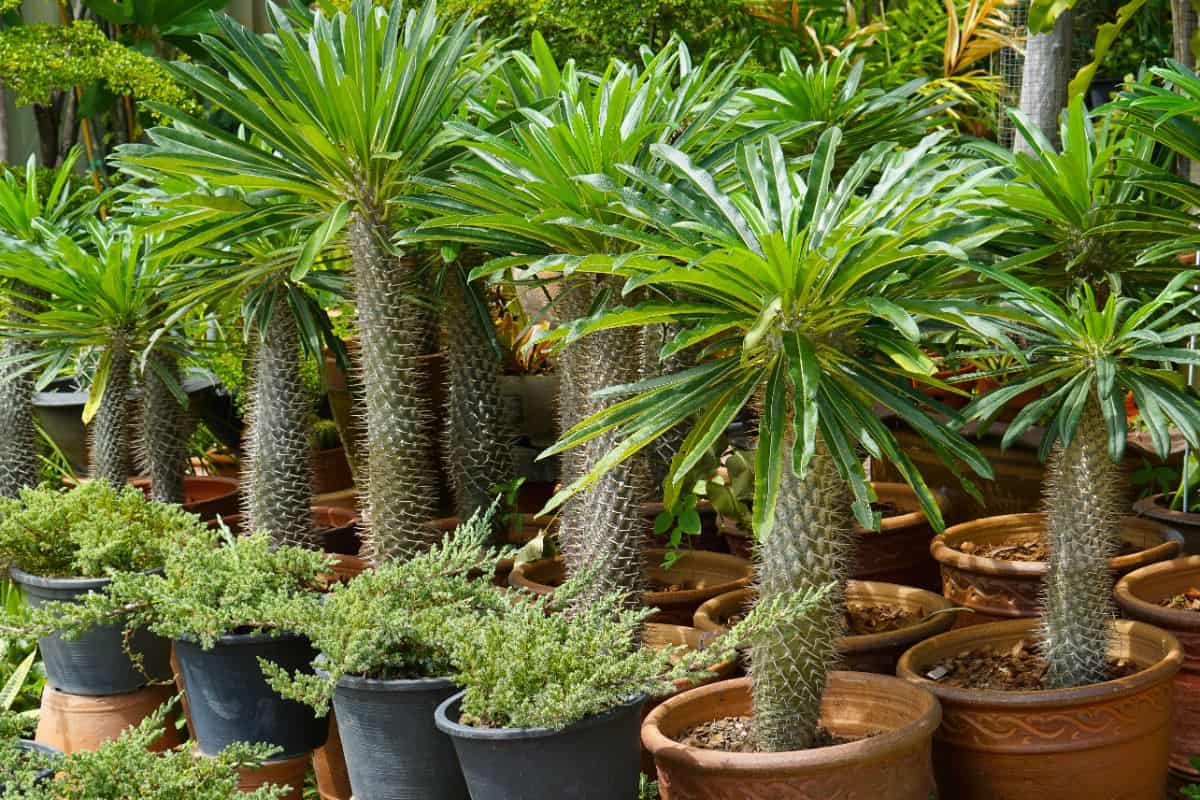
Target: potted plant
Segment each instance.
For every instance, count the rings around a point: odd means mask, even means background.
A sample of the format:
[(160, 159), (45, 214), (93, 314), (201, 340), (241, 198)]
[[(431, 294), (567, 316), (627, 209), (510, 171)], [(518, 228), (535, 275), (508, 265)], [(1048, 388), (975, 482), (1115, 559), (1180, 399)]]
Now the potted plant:
[[(174, 78), (209, 104), (229, 114), (249, 137), (266, 143), (264, 149), (249, 145), (236, 133), (216, 128), (182, 110), (164, 109), (175, 125), (149, 130), (150, 145), (127, 145), (119, 151), (120, 163), (135, 171), (165, 167), (218, 183), (233, 180), (247, 191), (283, 192), (300, 199), (299, 214), (346, 221), (346, 240), (353, 273), (366, 415), (368, 476), (365, 487), (370, 551), (379, 560), (410, 556), (426, 546), (424, 523), (435, 517), (435, 431), (423, 422), (432, 415), (429, 400), (420, 388), (420, 360), (435, 329), (423, 261), (391, 247), (400, 200), (446, 140), (442, 129), (479, 79), (491, 49), (475, 45), (477, 22), (439, 20), (433, 0), (417, 9), (397, 3), (387, 8), (356, 0), (347, 12), (314, 11), (311, 21), (296, 25), (285, 8), (271, 8), (272, 38), (253, 36), (231, 17), (219, 18), (223, 41), (211, 40), (207, 51), (214, 64), (170, 64)], [(305, 75), (307, 101), (293, 102), (293, 76)], [(315, 139), (304, 132), (322, 131)]]
[(353, 794), (360, 800), (387, 800), (418, 796), (432, 800), (461, 800), (467, 791), (450, 741), (433, 727), (434, 709), (458, 690), (454, 666), (444, 642), (447, 629), (474, 626), (476, 617), (503, 610), (497, 588), (475, 576), (493, 571), (496, 557), (489, 545), (492, 527), (486, 515), (477, 515), (446, 536), (439, 545), (406, 561), (386, 563), (330, 590), (316, 614), (306, 602), (276, 612), (288, 627), (306, 636), (319, 654), (303, 673), (267, 661), (262, 664), (272, 686), (284, 696), (311, 705), (323, 715), (333, 703)]
[[(436, 710), (436, 726), (452, 739), (472, 798), (481, 800), (545, 800), (566, 796), (587, 800), (635, 797), (639, 783), (640, 750), (637, 733), (645, 698), (673, 694), (676, 680), (703, 678), (707, 664), (732, 651), (742, 637), (758, 638), (778, 625), (810, 613), (828, 586), (783, 597), (751, 614), (716, 646), (683, 654), (671, 647), (657, 649), (640, 646), (640, 630), (652, 609), (630, 607), (626, 597), (613, 593), (580, 605), (574, 596), (591, 577), (583, 573), (563, 587), (560, 597), (502, 594), (503, 610), (444, 630), (460, 691), (442, 702)], [(570, 607), (570, 613), (555, 612)]]
[[(128, 486), (118, 491), (105, 481), (94, 481), (65, 492), (46, 488), (22, 490), (18, 499), (0, 499), (0, 556), (33, 609), (42, 609), (27, 622), (37, 632), (49, 682), (64, 693), (94, 696), (123, 694), (170, 675), (168, 642), (140, 626), (115, 618), (75, 638), (60, 634), (52, 608), (64, 603), (85, 603), (110, 585), (115, 575), (122, 572), (145, 573), (161, 570), (171, 543), (204, 530), (197, 518), (175, 506), (148, 501), (140, 490)], [(126, 627), (133, 636), (126, 642)]]
[(294, 546), (275, 546), (266, 531), (235, 537), (227, 532), (203, 528), (167, 548), (161, 574), (117, 573), (100, 594), (91, 595), (86, 606), (52, 606), (65, 630), (84, 630), (123, 612), (126, 627), (142, 626), (172, 641), (183, 689), (187, 692), (189, 721), (200, 753), (212, 756), (234, 742), (264, 742), (278, 747), (283, 759), (295, 758), (323, 744), (327, 733), (328, 722), (300, 703), (280, 698), (269, 686), (259, 667), (259, 659), (271, 660), (290, 670), (310, 670), (315, 653), (308, 639), (280, 626), (277, 610), (287, 607), (295, 615), (300, 607), (308, 608), (307, 616), (316, 616), (334, 561), (325, 554)]
[[(5, 170), (0, 179), (0, 249), (44, 244), (57, 231), (73, 233), (81, 218), (94, 212), (94, 193), (72, 181), (79, 154), (78, 148), (70, 151), (45, 185), (39, 182), (35, 159), (31, 154), (22, 176), (14, 170)], [(34, 379), (28, 372), (16, 373), (13, 362), (22, 360), (37, 343), (19, 339), (5, 339), (0, 357), (0, 367), (6, 374), (0, 384), (0, 429), (4, 434), (0, 441), (0, 497), (16, 497), (20, 488), (36, 486), (40, 472), (38, 457), (40, 450), (33, 409)], [(7, 315), (10, 323), (19, 323), (20, 318), (38, 310), (41, 293), (18, 281), (14, 284)]]
[[(710, 358), (697, 368), (635, 388), (640, 393), (566, 432), (553, 451), (571, 447), (615, 426), (623, 433), (607, 462), (627, 457), (687, 414), (699, 417), (672, 475), (675, 481), (753, 397), (763, 400), (755, 472), (754, 528), (759, 547), (759, 592), (764, 602), (817, 583), (836, 586), (813, 613), (750, 648), (754, 683), (696, 689), (667, 702), (648, 717), (645, 737), (666, 784), (679, 779), (701, 798), (727, 792), (779, 791), (798, 796), (896, 784), (886, 796), (925, 798), (933, 785), (927, 756), (937, 708), (884, 676), (828, 682), (841, 630), (841, 601), (854, 559), (854, 520), (870, 530), (880, 521), (858, 448), (900, 464), (932, 525), (942, 524), (935, 493), (928, 488), (871, 407), (879, 402), (923, 432), (938, 452), (986, 476), (989, 468), (964, 440), (930, 414), (956, 415), (913, 389), (910, 381), (929, 382), (936, 368), (919, 346), (921, 317), (992, 330), (952, 288), (965, 269), (963, 248), (984, 242), (995, 231), (985, 225), (961, 224), (977, 199), (975, 185), (986, 177), (977, 164), (934, 151), (939, 137), (928, 138), (911, 151), (871, 150), (838, 181), (831, 177), (841, 131), (833, 127), (822, 136), (805, 172), (787, 172), (779, 142), (770, 137), (739, 151), (737, 175), (720, 181), (675, 149), (656, 145), (654, 153), (672, 166), (669, 185), (631, 168), (635, 188), (616, 201), (628, 216), (653, 222), (654, 244), (630, 257), (594, 257), (580, 267), (618, 274), (639, 287), (687, 286), (696, 299), (683, 303), (649, 301), (630, 312), (595, 316), (563, 329), (568, 341), (605, 327), (678, 319), (694, 331), (679, 346), (715, 337)], [(753, 689), (752, 747), (760, 753), (706, 751), (678, 744), (684, 727), (666, 720), (704, 722), (749, 711)], [(878, 738), (843, 747), (819, 748), (819, 726), (844, 724), (856, 737), (865, 731), (851, 717), (872, 714), (875, 702), (890, 708)], [(821, 716), (826, 688), (833, 692), (840, 717)], [(564, 496), (588, 484), (592, 474), (563, 489)], [(898, 759), (885, 771), (879, 759)]]
[[(1014, 797), (1120, 795), (1156, 797), (1165, 787), (1172, 678), (1183, 662), (1179, 643), (1168, 633), (1140, 622), (1114, 624), (1110, 560), (1120, 546), (1122, 498), (1119, 466), (1126, 442), (1125, 394), (1133, 391), (1148, 431), (1161, 452), (1169, 447), (1168, 425), (1176, 425), (1191, 442), (1200, 434), (1200, 403), (1181, 390), (1170, 367), (1193, 358), (1184, 345), (1193, 327), (1184, 320), (1199, 300), (1185, 288), (1196, 276), (1183, 272), (1149, 300), (1127, 295), (1116, 277), (1096, 288), (1084, 281), (1061, 298), (1049, 289), (1032, 287), (1011, 275), (988, 269), (986, 274), (1006, 288), (1004, 327), (1025, 346), (1026, 364), (1005, 388), (977, 400), (967, 412), (985, 422), (1005, 404), (1005, 395), (1042, 387), (1046, 395), (1016, 416), (1007, 435), (1015, 436), (1038, 419), (1051, 419), (1041, 449), (1049, 455), (1044, 524), (1049, 551), (1041, 619), (981, 625), (926, 640), (902, 656), (898, 673), (941, 698), (946, 720), (937, 741), (942, 788), (966, 799), (1002, 791)], [(1048, 719), (1060, 735), (1012, 736), (986, 725), (970, 736), (960, 732), (998, 713), (1012, 719), (1014, 727), (1045, 731)], [(1039, 763), (1037, 784), (1010, 770), (1013, 759)], [(1126, 718), (1119, 732), (1089, 720), (1114, 715)], [(1010, 679), (988, 680), (1001, 662)], [(1137, 771), (1125, 768), (1131, 759), (1142, 765)]]
[(12, 706), (20, 694), (37, 656), (36, 650), (24, 658), (7, 678), (0, 692), (0, 796), (16, 796), (53, 777), (55, 764), (61, 751), (49, 746), (23, 738), (30, 730), (33, 720), (30, 712), (19, 713), (12, 710)]

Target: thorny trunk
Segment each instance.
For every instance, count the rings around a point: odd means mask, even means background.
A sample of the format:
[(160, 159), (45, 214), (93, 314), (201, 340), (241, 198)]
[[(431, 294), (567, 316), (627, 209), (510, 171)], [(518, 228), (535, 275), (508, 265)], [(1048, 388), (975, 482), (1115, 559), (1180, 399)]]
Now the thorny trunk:
[(124, 344), (112, 344), (112, 360), (108, 382), (92, 425), (92, 461), (90, 472), (94, 479), (107, 481), (119, 489), (124, 487), (132, 472), (132, 419), (133, 405), (130, 401), (132, 357), (128, 349)]
[(412, 556), (429, 543), (425, 525), (436, 513), (436, 435), (429, 398), (423, 394), (420, 357), (428, 346), (430, 313), (414, 262), (394, 256), (388, 244), (390, 226), (371, 210), (360, 210), (353, 215), (349, 231), (360, 332), (367, 435), (368, 480), (367, 484), (368, 555), (380, 562)]
[[(1049, 32), (1030, 36), (1026, 44), (1020, 101), (1020, 109), (1053, 143), (1058, 144), (1058, 117), (1068, 102), (1067, 89), (1071, 74), (1071, 55), (1073, 35), (1073, 12), (1069, 8), (1059, 16), (1054, 28)], [(1017, 152), (1031, 152), (1030, 144), (1019, 133), (1014, 136), (1013, 149)]]
[(836, 642), (842, 631), (841, 605), (855, 550), (851, 491), (820, 438), (804, 479), (794, 475), (790, 465), (791, 441), (785, 444), (783, 452), (788, 455), (776, 505), (774, 530), (760, 543), (759, 594), (764, 602), (831, 584), (835, 587), (807, 616), (785, 622), (765, 635), (751, 647), (755, 736), (760, 749), (770, 752), (802, 750), (816, 745), (821, 702), (828, 674), (837, 661)]
[[(153, 369), (147, 368), (143, 379), (141, 431), (141, 463), (151, 480), (151, 498), (157, 502), (182, 504), (184, 500), (184, 482), (188, 461), (188, 442), (191, 431), (191, 417), (186, 408)], [(156, 352), (150, 356), (163, 370), (179, 379), (177, 360), (172, 356)]]
[[(0, 438), (0, 496), (12, 498), (17, 497), (21, 488), (36, 486), (39, 482), (39, 443), (33, 405), (35, 378), (31, 371), (16, 377), (0, 376)], [(35, 304), (19, 297), (33, 295), (33, 290), (21, 284), (14, 287), (13, 307), (8, 314), (10, 321), (17, 322), (28, 314), (36, 312)], [(0, 357), (11, 358), (36, 350), (34, 343), (21, 339), (6, 339), (0, 353)]]
[(1121, 468), (1108, 456), (1106, 424), (1098, 400), (1093, 396), (1087, 401), (1070, 444), (1056, 449), (1048, 465), (1045, 492), (1049, 549), (1049, 571), (1045, 585), (1041, 648), (1050, 665), (1045, 679), (1049, 688), (1069, 688), (1107, 681), (1107, 656), (1114, 610), (1112, 600), (1112, 578), (1107, 561), (1120, 549), (1119, 525), (1122, 494)]
[(312, 517), (312, 457), (310, 400), (302, 378), (303, 359), (296, 318), (283, 291), (276, 295), (274, 312), (254, 351), (253, 372), (254, 383), (250, 408), (246, 461), (242, 474), (242, 484), (246, 486), (245, 511), (251, 530), (269, 530), (275, 543), (321, 550), (322, 544), (314, 529)]

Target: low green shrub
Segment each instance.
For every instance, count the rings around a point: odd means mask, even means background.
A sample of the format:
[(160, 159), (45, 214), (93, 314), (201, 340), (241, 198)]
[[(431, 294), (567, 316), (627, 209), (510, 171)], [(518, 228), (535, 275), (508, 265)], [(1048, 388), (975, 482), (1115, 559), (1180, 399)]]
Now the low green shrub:
[(202, 533), (206, 529), (197, 516), (184, 511), (180, 507), (150, 502), (141, 490), (130, 486), (117, 490), (105, 481), (92, 481), (65, 492), (47, 488), (23, 489), (18, 499), (0, 498), (0, 559), (3, 563), (42, 577), (104, 577), (119, 572), (134, 572), (158, 569), (164, 565), (164, 553), (173, 541)]

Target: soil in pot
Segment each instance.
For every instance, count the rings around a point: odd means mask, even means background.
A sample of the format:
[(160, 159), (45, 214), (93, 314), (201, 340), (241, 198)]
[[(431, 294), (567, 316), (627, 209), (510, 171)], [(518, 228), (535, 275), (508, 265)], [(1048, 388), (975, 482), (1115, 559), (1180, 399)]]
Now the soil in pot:
[[(643, 594), (643, 604), (660, 610), (647, 621), (689, 626), (701, 603), (728, 592), (748, 586), (753, 578), (753, 566), (751, 562), (733, 555), (700, 551), (684, 551), (669, 569), (662, 566), (667, 550), (646, 549), (644, 553), (647, 584), (652, 588)], [(510, 585), (540, 594), (549, 593), (565, 579), (566, 569), (564, 561), (560, 557), (521, 564), (514, 568), (509, 580)]]
[[(210, 520), (219, 515), (225, 517), (239, 513), (240, 499), (238, 481), (234, 478), (211, 476), (186, 476), (184, 480), (184, 510), (197, 514), (204, 520)], [(150, 492), (150, 478), (139, 477), (130, 479), (129, 483), (141, 489), (149, 498)]]
[[(777, 753), (742, 752), (695, 745), (713, 745), (720, 736), (738, 748), (737, 730), (745, 730), (752, 711), (749, 678), (725, 681), (694, 689), (665, 702), (649, 715), (642, 729), (643, 744), (654, 754), (663, 800), (827, 800), (834, 797), (886, 798), (890, 800), (928, 800), (934, 788), (930, 757), (930, 739), (940, 720), (939, 706), (931, 696), (889, 676), (835, 671), (830, 677), (822, 708), (822, 726), (836, 744), (804, 751)], [(732, 719), (714, 727), (713, 722)]]
[(311, 673), (315, 652), (306, 638), (290, 634), (272, 636), (239, 633), (220, 637), (212, 649), (206, 651), (192, 641), (176, 640), (174, 644), (182, 681), (188, 700), (187, 710), (200, 753), (213, 756), (235, 741), (264, 742), (281, 748), (278, 758), (286, 759), (300, 756), (324, 744), (328, 731), (327, 717), (316, 717), (309, 706), (280, 697), (268, 684), (259, 665), (259, 657), (275, 662), (290, 672), (303, 671)]
[(460, 695), (455, 695), (438, 706), (435, 717), (437, 727), (452, 739), (472, 800), (620, 800), (637, 797), (640, 759), (638, 731), (641, 720), (641, 700), (580, 721), (561, 730), (489, 728), (470, 727), (459, 722)]
[(375, 680), (347, 675), (338, 682), (333, 700), (353, 795), (356, 800), (464, 800), (467, 790), (451, 740), (434, 726), (434, 711), (458, 690), (451, 679)]
[[(123, 625), (96, 626), (75, 639), (68, 640), (56, 635), (38, 638), (48, 680), (62, 691), (75, 695), (102, 696), (132, 692), (152, 682), (168, 680), (171, 676), (170, 657), (170, 641), (139, 628), (127, 642)], [(9, 569), (13, 580), (19, 584), (29, 606), (36, 608), (48, 602), (76, 602), (92, 592), (99, 592), (112, 581), (107, 578), (44, 578), (26, 573), (14, 567)], [(135, 664), (131, 653), (141, 661)]]
[(917, 644), (902, 656), (897, 673), (914, 685), (933, 693), (942, 703), (943, 722), (934, 739), (934, 760), (940, 794), (960, 800), (1094, 800), (1098, 798), (1162, 798), (1166, 782), (1170, 731), (1172, 680), (1184, 657), (1178, 642), (1167, 632), (1140, 622), (1117, 621), (1109, 655), (1114, 662), (1130, 662), (1134, 672), (1104, 683), (1064, 690), (1005, 691), (951, 686), (937, 670), (943, 664), (973, 650), (1009, 654), (1023, 642), (1033, 641), (1038, 620), (1012, 620), (958, 629)]
[[(1043, 555), (1045, 516), (1039, 513), (989, 517), (954, 526), (932, 540), (931, 552), (942, 568), (943, 595), (955, 605), (971, 609), (975, 613), (959, 615), (959, 625), (970, 625), (1005, 619), (1032, 619), (1040, 614), (1043, 582), (1049, 568), (1044, 560), (1026, 560), (1030, 557)], [(1122, 553), (1109, 561), (1115, 578), (1146, 565), (1173, 558), (1180, 552), (1181, 540), (1177, 532), (1149, 520), (1129, 516), (1121, 518), (1121, 535), (1125, 544)], [(981, 555), (989, 552), (1012, 558)]]
[(1200, 772), (1191, 763), (1191, 759), (1200, 753), (1200, 612), (1200, 556), (1187, 556), (1136, 570), (1120, 580), (1115, 589), (1116, 600), (1124, 616), (1154, 625), (1174, 634), (1184, 651), (1184, 663), (1174, 680), (1170, 768), (1171, 776), (1181, 784), (1200, 784)]
[[(857, 526), (856, 564), (852, 575), (855, 579), (905, 585), (936, 591), (941, 589), (939, 570), (929, 551), (929, 544), (934, 535), (932, 527), (921, 510), (915, 491), (903, 483), (873, 482), (878, 501), (872, 506), (882, 517), (879, 531), (869, 531)], [(753, 546), (750, 534), (739, 529), (732, 521), (721, 519), (721, 528), (731, 552), (745, 558), (752, 558)], [(944, 516), (949, 512), (950, 502), (946, 493), (938, 491), (935, 495)]]
[[(955, 617), (951, 603), (941, 596), (922, 589), (878, 582), (850, 581), (847, 587), (845, 621), (849, 634), (839, 641), (843, 669), (892, 675), (901, 654), (913, 644), (948, 630), (954, 625)], [(755, 595), (754, 590), (744, 589), (721, 596), (702, 605), (695, 614), (695, 626), (705, 632), (720, 633), (741, 619)]]
[(1170, 496), (1160, 494), (1141, 499), (1135, 503), (1134, 510), (1138, 514), (1177, 530), (1184, 538), (1184, 552), (1188, 554), (1200, 553), (1200, 513), (1179, 511), (1170, 508)]

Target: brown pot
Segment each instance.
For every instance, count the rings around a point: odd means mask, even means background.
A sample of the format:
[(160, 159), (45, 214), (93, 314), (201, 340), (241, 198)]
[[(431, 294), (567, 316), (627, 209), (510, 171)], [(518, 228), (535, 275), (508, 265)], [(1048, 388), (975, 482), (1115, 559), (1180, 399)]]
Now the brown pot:
[[(944, 596), (956, 605), (971, 609), (976, 613), (959, 615), (959, 625), (968, 625), (1005, 619), (1034, 618), (1040, 615), (1043, 582), (1049, 568), (1048, 562), (1017, 562), (966, 554), (957, 548), (966, 542), (985, 543), (1026, 540), (1043, 535), (1046, 515), (1030, 513), (989, 517), (954, 526), (935, 538), (931, 546), (932, 555), (941, 564)], [(1126, 516), (1121, 519), (1121, 537), (1138, 551), (1109, 559), (1115, 578), (1146, 565), (1171, 559), (1180, 553), (1181, 537), (1170, 528), (1141, 518)]]
[[(239, 513), (240, 499), (238, 481), (233, 478), (213, 476), (185, 476), (184, 481), (184, 498), (183, 508), (189, 512), (197, 514), (204, 520), (210, 520), (219, 515), (227, 516)], [(139, 488), (149, 496), (150, 492), (150, 478), (138, 477), (129, 480), (130, 484)]]
[(326, 744), (312, 753), (312, 764), (320, 800), (352, 800), (352, 793), (342, 746), (334, 712), (331, 707), (329, 715), (329, 733)]
[[(893, 584), (876, 582), (849, 581), (846, 590), (846, 600), (852, 603), (875, 604), (901, 608), (928, 618), (902, 629), (877, 634), (845, 636), (838, 641), (838, 650), (842, 657), (841, 666), (847, 670), (893, 675), (901, 654), (917, 642), (949, 630), (954, 625), (955, 615), (952, 604), (941, 596), (925, 590)], [(727, 631), (726, 622), (731, 616), (743, 612), (754, 598), (755, 589), (744, 589), (719, 596), (701, 605), (694, 617), (695, 628), (703, 632), (718, 633)]]
[(236, 456), (213, 449), (208, 449), (205, 454), (205, 459), (212, 470), (213, 475), (221, 477), (238, 478), (241, 470), (240, 463)]
[(1037, 620), (1014, 620), (954, 630), (917, 644), (902, 656), (897, 673), (915, 686), (934, 693), (942, 703), (943, 722), (934, 739), (934, 762), (941, 796), (958, 800), (1093, 800), (1099, 799), (1160, 800), (1166, 785), (1170, 730), (1172, 681), (1183, 660), (1182, 648), (1171, 634), (1141, 622), (1117, 621), (1111, 651), (1113, 657), (1129, 659), (1144, 668), (1133, 676), (1073, 689), (1012, 692), (947, 687), (923, 677), (934, 665), (970, 649), (1006, 650), (1036, 635)]
[[(539, 517), (533, 514), (521, 514), (518, 523), (517, 519), (510, 519), (506, 540), (507, 544), (517, 546), (524, 545), (537, 536), (541, 530), (557, 530), (557, 517)], [(502, 587), (509, 585), (509, 576), (514, 566), (514, 558), (498, 559), (493, 581), (496, 585)], [(443, 519), (433, 520), (425, 524), (438, 533), (438, 539), (456, 529), (461, 523), (460, 517), (449, 517)]]
[(1187, 610), (1165, 608), (1159, 603), (1200, 584), (1200, 556), (1188, 556), (1138, 569), (1122, 578), (1117, 584), (1115, 592), (1117, 602), (1125, 616), (1154, 625), (1173, 634), (1179, 641), (1184, 653), (1183, 666), (1174, 679), (1173, 705), (1174, 709), (1170, 761), (1171, 776), (1185, 783), (1200, 783), (1200, 772), (1191, 766), (1190, 759), (1200, 754), (1200, 613)]
[[(43, 693), (35, 740), (59, 749), (66, 753), (95, 750), (103, 743), (116, 738), (129, 727), (138, 724), (176, 694), (174, 687), (161, 685), (149, 686), (130, 693), (106, 696), (86, 696), (67, 694), (47, 684)], [(173, 717), (167, 719), (163, 727), (163, 734), (149, 749), (161, 751), (180, 745), (181, 740)]]
[(345, 449), (339, 446), (334, 448), (314, 450), (312, 458), (312, 487), (314, 494), (324, 494), (341, 491), (354, 486), (354, 480), (347, 457)]
[(1174, 510), (1169, 507), (1169, 501), (1165, 495), (1160, 494), (1138, 500), (1134, 506), (1135, 512), (1178, 531), (1184, 537), (1184, 553), (1200, 553), (1200, 513), (1191, 513)]
[[(361, 547), (361, 542), (359, 534), (360, 517), (356, 512), (340, 508), (319, 506), (311, 508), (314, 528), (321, 533), (325, 552), (348, 555), (357, 555)], [(219, 520), (235, 535), (240, 535), (245, 532), (246, 517), (242, 514), (238, 513), (226, 516), (222, 515)], [(218, 520), (214, 519), (209, 524), (215, 528), (218, 524)]]
[(642, 727), (642, 742), (655, 758), (662, 800), (831, 800), (835, 798), (861, 798), (865, 800), (928, 800), (934, 790), (930, 753), (931, 739), (941, 717), (937, 701), (928, 693), (908, 686), (894, 677), (863, 673), (833, 672), (830, 676), (822, 706), (822, 726), (836, 736), (860, 739), (846, 744), (801, 751), (777, 753), (733, 753), (681, 745), (675, 738), (694, 725), (729, 716), (744, 716), (752, 714), (750, 678), (725, 681), (691, 690), (663, 703), (649, 715)]
[[(722, 553), (730, 552), (725, 536), (722, 531), (716, 511), (709, 501), (698, 501), (697, 508), (701, 522), (701, 533), (696, 536), (683, 535), (680, 547), (684, 549), (701, 550)], [(667, 548), (669, 536), (654, 533), (655, 518), (666, 509), (662, 502), (642, 504), (642, 514), (646, 521), (648, 533), (646, 543), (647, 547)]]
[(344, 582), (348, 582), (372, 566), (371, 562), (362, 556), (344, 555), (338, 555), (333, 567), (336, 579)]
[[(701, 551), (684, 551), (670, 570), (661, 567), (666, 550), (645, 549), (645, 575), (651, 584), (691, 583), (693, 588), (671, 591), (648, 591), (643, 594), (642, 601), (645, 606), (660, 609), (648, 621), (689, 626), (698, 607), (705, 601), (730, 591), (748, 586), (753, 578), (753, 566), (749, 561), (731, 555)], [(510, 585), (540, 594), (548, 594), (566, 578), (566, 566), (561, 556), (517, 565), (509, 576)]]
[[(311, 756), (307, 754), (292, 758), (267, 761), (257, 768), (243, 768), (238, 770), (238, 788), (244, 793), (252, 792), (266, 785), (271, 784), (282, 787), (289, 787), (289, 791), (279, 797), (279, 800), (303, 800), (305, 782)], [(196, 757), (204, 758), (197, 750)]]
[[(883, 517), (879, 531), (868, 531), (856, 525), (856, 564), (852, 577), (856, 579), (892, 583), (938, 591), (941, 587), (938, 566), (930, 555), (929, 544), (935, 532), (921, 509), (915, 491), (903, 483), (873, 482), (878, 501), (889, 503), (897, 507), (901, 513)], [(730, 552), (745, 558), (752, 558), (753, 546), (751, 536), (737, 527), (731, 520), (722, 519), (721, 524)], [(943, 515), (947, 513), (951, 503), (945, 493), (938, 491), (934, 494)]]

